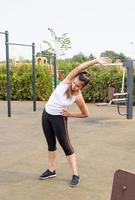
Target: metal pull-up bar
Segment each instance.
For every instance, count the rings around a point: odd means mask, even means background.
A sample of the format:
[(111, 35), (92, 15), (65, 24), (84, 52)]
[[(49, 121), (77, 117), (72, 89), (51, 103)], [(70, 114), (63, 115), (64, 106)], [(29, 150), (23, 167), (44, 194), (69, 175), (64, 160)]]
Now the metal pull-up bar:
[(8, 117), (12, 116), (11, 115), (11, 90), (10, 85), (11, 87), (10, 81), (10, 77), (9, 60), (9, 45), (15, 45), (22, 46), (31, 47), (32, 49), (32, 78), (33, 76), (32, 81), (33, 97), (32, 96), (33, 102), (33, 111), (36, 111), (36, 86), (35, 81), (36, 83), (36, 78), (35, 61), (35, 43), (30, 44), (32, 45), (26, 44), (10, 43), (9, 42), (9, 35), (8, 31), (4, 31), (6, 32), (0, 32), (0, 34), (5, 34), (5, 38), (6, 54), (6, 65), (7, 81), (7, 94), (8, 110)]
[(7, 43), (10, 45), (14, 45), (23, 46), (32, 47), (32, 45), (24, 44), (12, 43)]
[(7, 103), (8, 113), (8, 117), (12, 116), (11, 115), (11, 97), (10, 84), (11, 86), (10, 81), (10, 77), (9, 62), (9, 47), (8, 43), (9, 37), (8, 31), (4, 31), (6, 32), (0, 32), (0, 34), (4, 34), (5, 35), (5, 39), (6, 53), (6, 75), (7, 73), (6, 80), (7, 80), (6, 83), (7, 97)]
[(0, 32), (0, 34), (4, 34), (5, 36), (5, 32)]
[(19, 43), (7, 43), (10, 45), (23, 46), (28, 47), (32, 47), (32, 74), (33, 80), (32, 78), (33, 81), (32, 82), (33, 96), (33, 111), (36, 111), (36, 85), (35, 87), (36, 83), (35, 85), (36, 79), (35, 64), (35, 43), (32, 43), (32, 45)]

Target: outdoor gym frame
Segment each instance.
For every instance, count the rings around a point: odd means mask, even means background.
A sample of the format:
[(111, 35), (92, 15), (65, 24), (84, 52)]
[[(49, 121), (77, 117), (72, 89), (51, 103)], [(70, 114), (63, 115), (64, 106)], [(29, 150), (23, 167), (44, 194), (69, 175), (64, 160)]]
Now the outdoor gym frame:
[(126, 117), (127, 115), (127, 119), (132, 119), (133, 117), (133, 60), (128, 60), (130, 61), (127, 61), (123, 63), (124, 65), (127, 69), (127, 112)]
[(33, 103), (33, 111), (36, 111), (36, 78), (35, 61), (35, 43), (33, 43), (30, 45), (26, 44), (10, 43), (9, 42), (9, 35), (8, 31), (4, 31), (6, 32), (0, 32), (0, 34), (4, 34), (5, 35), (5, 39), (6, 55), (6, 72), (7, 76), (6, 81), (7, 79), (6, 83), (7, 97), (7, 103), (8, 117), (11, 117), (11, 91), (10, 74), (10, 70), (9, 53), (9, 45), (14, 45), (30, 47), (32, 48), (32, 89), (33, 93), (32, 97)]
[[(122, 91), (120, 92), (122, 93), (114, 93), (115, 98), (116, 96), (124, 96), (127, 98), (122, 98), (114, 99), (116, 98), (112, 99), (111, 101), (116, 104), (117, 104), (118, 114), (123, 115), (121, 116), (126, 116), (128, 120), (133, 118), (133, 61), (131, 60), (129, 60), (123, 63), (123, 68), (124, 66), (127, 70), (127, 90), (126, 92)], [(126, 107), (126, 111), (125, 113), (121, 113), (120, 108), (121, 103), (125, 103)]]
[[(110, 94), (113, 95), (113, 99), (112, 96), (111, 97), (110, 101), (108, 102), (110, 103), (101, 103), (97, 104), (98, 106), (107, 105), (111, 105), (111, 103), (113, 103), (117, 105), (117, 109), (118, 113), (119, 114), (123, 116), (126, 116), (127, 119), (132, 119), (133, 117), (133, 60), (128, 60), (125, 62), (123, 62), (124, 73), (123, 76), (121, 92), (120, 93), (116, 93)], [(127, 91), (124, 91), (124, 86), (125, 72), (125, 68), (127, 71)], [(122, 105), (125, 104), (126, 106), (126, 112), (122, 113), (120, 110), (120, 106)]]
[[(9, 35), (8, 31), (4, 31), (6, 32), (0, 32), (0, 34), (4, 34), (5, 36), (6, 55), (6, 70), (7, 78), (6, 76), (7, 82), (6, 81), (7, 95), (7, 103), (8, 113), (8, 117), (11, 117), (11, 91), (10, 76), (10, 72), (9, 55), (9, 45), (14, 45), (30, 47), (32, 48), (32, 88), (33, 94), (32, 98), (33, 102), (33, 111), (36, 111), (36, 79), (35, 60), (35, 43), (32, 43), (32, 45), (25, 44), (9, 43)], [(130, 60), (123, 63), (124, 65), (127, 69), (127, 96), (126, 107), (127, 111), (125, 115), (126, 115), (127, 119), (132, 119), (133, 117), (133, 62), (134, 61)], [(56, 58), (56, 54), (51, 55), (54, 59), (54, 86), (56, 89), (57, 83), (57, 69)], [(117, 108), (119, 109), (119, 107)], [(117, 111), (119, 112), (119, 110)]]

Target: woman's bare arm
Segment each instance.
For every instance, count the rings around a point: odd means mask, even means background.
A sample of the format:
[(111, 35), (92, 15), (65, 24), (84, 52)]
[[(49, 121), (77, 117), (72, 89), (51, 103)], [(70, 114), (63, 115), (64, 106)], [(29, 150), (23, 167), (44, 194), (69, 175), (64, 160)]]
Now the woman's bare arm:
[(67, 110), (66, 110), (61, 113), (63, 117), (64, 116), (69, 117), (84, 118), (89, 116), (89, 113), (88, 108), (83, 98), (82, 94), (80, 94), (76, 99), (76, 103), (80, 110), (80, 112), (71, 112)]
[(100, 58), (88, 61), (85, 62), (81, 64), (70, 72), (67, 76), (63, 81), (67, 83), (70, 83), (79, 73), (92, 66), (98, 63), (103, 65), (103, 64), (107, 63), (107, 58), (103, 57)]

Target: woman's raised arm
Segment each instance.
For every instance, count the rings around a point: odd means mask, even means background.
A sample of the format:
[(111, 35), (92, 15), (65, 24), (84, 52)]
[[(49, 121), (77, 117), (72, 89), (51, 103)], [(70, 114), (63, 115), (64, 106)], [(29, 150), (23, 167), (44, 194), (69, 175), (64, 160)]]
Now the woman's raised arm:
[(108, 59), (109, 58), (104, 57), (100, 57), (100, 58), (88, 61), (85, 62), (81, 64), (71, 71), (64, 80), (64, 83), (66, 81), (67, 82), (71, 82), (79, 73), (92, 66), (99, 63), (99, 64), (103, 65), (107, 63)]

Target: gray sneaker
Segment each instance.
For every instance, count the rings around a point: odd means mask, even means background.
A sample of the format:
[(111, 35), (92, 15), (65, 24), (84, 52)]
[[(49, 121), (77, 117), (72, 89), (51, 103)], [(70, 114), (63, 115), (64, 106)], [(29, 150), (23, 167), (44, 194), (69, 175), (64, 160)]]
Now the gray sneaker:
[(77, 187), (78, 186), (80, 181), (80, 177), (76, 175), (73, 175), (72, 178), (70, 185), (72, 187)]
[(55, 169), (52, 173), (48, 168), (42, 175), (40, 175), (39, 179), (44, 180), (50, 178), (56, 177), (56, 174)]

